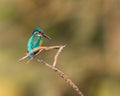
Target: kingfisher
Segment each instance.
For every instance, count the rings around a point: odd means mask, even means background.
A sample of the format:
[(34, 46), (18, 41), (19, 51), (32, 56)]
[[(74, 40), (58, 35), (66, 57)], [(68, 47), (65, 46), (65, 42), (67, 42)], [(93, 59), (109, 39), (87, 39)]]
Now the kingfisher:
[(33, 53), (30, 51), (34, 50), (34, 49), (39, 47), (42, 46), (43, 41), (43, 37), (47, 38), (48, 39), (52, 39), (47, 35), (46, 35), (44, 31), (40, 28), (35, 28), (33, 31), (31, 36), (28, 42), (27, 47), (27, 54), (23, 57), (18, 60), (19, 62), (23, 60), (28, 57), (29, 57), (30, 60), (29, 59), (27, 63), (30, 63), (28, 62), (32, 60), (35, 55), (38, 55), (36, 54), (40, 52), (38, 51)]
[(43, 41), (43, 37), (47, 38), (48, 39), (52, 39), (47, 35), (46, 35), (44, 31), (40, 28), (35, 28), (33, 31), (31, 36), (28, 42), (27, 49), (28, 54), (29, 58), (31, 58), (38, 52), (32, 53), (31, 52), (32, 50), (41, 46), (42, 46)]

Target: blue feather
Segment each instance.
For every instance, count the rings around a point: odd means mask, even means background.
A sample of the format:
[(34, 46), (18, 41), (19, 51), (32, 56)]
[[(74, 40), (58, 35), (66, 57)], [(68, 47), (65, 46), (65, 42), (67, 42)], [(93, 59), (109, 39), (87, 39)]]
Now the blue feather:
[(41, 42), (42, 42), (42, 36), (38, 36), (32, 35), (29, 40), (28, 43), (28, 53), (30, 58), (34, 56), (34, 53), (30, 53), (33, 49), (39, 47)]

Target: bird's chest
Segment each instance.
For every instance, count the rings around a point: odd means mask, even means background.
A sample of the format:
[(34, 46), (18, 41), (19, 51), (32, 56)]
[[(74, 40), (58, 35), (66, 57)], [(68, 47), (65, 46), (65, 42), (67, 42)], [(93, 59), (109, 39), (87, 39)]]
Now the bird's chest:
[(35, 36), (32, 43), (34, 44), (32, 45), (39, 45), (40, 43), (41, 38), (39, 36)]

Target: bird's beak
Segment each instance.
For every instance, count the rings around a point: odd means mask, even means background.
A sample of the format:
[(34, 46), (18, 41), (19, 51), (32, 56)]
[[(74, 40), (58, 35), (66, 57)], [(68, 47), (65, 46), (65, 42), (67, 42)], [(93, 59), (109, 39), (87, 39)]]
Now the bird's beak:
[(43, 36), (48, 39), (51, 39), (49, 36), (44, 33)]

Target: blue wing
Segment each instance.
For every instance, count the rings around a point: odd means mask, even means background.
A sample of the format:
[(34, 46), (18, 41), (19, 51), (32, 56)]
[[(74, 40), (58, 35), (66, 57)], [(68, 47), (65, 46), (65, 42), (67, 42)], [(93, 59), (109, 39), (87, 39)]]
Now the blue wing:
[[(32, 35), (29, 40), (28, 43), (28, 54), (30, 52), (35, 48), (39, 47), (41, 42), (42, 42), (42, 37), (40, 36), (36, 36)], [(30, 53), (29, 56), (30, 58), (34, 56), (34, 53)]]

